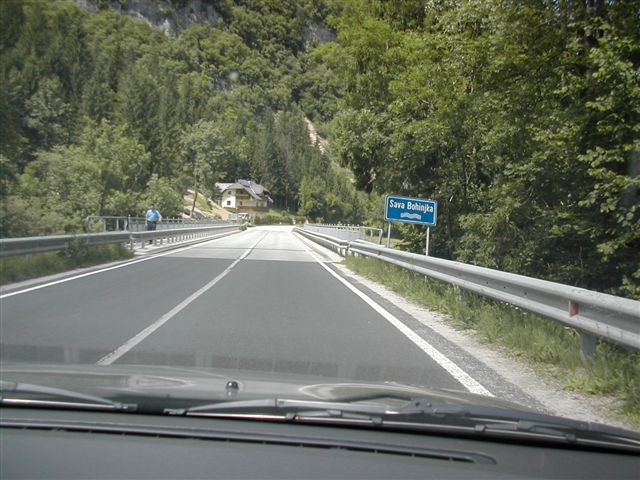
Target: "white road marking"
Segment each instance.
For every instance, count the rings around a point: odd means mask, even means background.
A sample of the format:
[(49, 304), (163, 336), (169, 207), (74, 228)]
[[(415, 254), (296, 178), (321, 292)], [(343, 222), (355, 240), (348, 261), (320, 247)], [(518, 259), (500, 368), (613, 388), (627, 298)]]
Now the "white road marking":
[(356, 287), (350, 283), (328, 267), (317, 255), (317, 254), (309, 249), (304, 241), (296, 234), (296, 236), (302, 244), (304, 249), (326, 270), (388, 321), (431, 358), (457, 380), (472, 393), (493, 397), (493, 394), (458, 366), (393, 315)]
[(225, 235), (225, 236), (213, 238), (211, 240), (202, 242), (196, 244), (146, 257), (117, 265), (85, 273), (38, 285), (6, 294), (0, 295), (0, 300), (6, 298), (26, 293), (59, 284), (97, 274), (116, 269), (122, 268), (142, 262), (177, 253), (193, 248), (200, 247), (210, 242), (222, 239), (227, 237), (230, 235)]
[(122, 345), (96, 362), (96, 365), (110, 365), (140, 343), (178, 313), (216, 284), (224, 277), (240, 262), (249, 255), (252, 251), (268, 234), (267, 232), (221, 273), (201, 288), (188, 297), (153, 323), (141, 331)]

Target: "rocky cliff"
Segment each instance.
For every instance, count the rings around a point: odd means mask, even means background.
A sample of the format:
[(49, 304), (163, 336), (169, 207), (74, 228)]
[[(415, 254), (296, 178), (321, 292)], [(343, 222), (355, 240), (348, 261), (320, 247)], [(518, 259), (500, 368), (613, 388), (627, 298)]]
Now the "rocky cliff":
[[(102, 9), (109, 8), (132, 18), (146, 21), (149, 25), (162, 30), (169, 35), (177, 34), (194, 24), (207, 24), (213, 27), (221, 26), (223, 21), (219, 6), (219, 2), (215, 0), (72, 0), (79, 6), (89, 11), (96, 12)], [(336, 40), (336, 35), (323, 24), (311, 23), (304, 29), (305, 41), (307, 45), (312, 41), (323, 43)]]
[(152, 26), (163, 30), (168, 34), (176, 34), (192, 25), (204, 23), (217, 27), (221, 19), (219, 12), (215, 7), (217, 2), (202, 0), (181, 0), (177, 1), (161, 0), (74, 0), (77, 5), (90, 11), (96, 12), (101, 9), (108, 8), (133, 18), (146, 21)]

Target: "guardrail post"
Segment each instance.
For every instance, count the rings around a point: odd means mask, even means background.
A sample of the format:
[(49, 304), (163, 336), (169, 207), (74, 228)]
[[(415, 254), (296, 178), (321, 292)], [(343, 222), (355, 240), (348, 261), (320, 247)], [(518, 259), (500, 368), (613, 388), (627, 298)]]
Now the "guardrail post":
[[(457, 298), (458, 303), (462, 306), (468, 306), (470, 296), (469, 292), (457, 285), (453, 285), (454, 292)], [(425, 281), (428, 281), (428, 279), (425, 275)]]
[(588, 363), (594, 359), (596, 355), (597, 351), (597, 345), (598, 341), (597, 337), (589, 333), (584, 331), (580, 331), (581, 345), (581, 356), (583, 361)]
[[(586, 331), (580, 330), (581, 350), (581, 357), (584, 362), (587, 363), (591, 361), (596, 357), (598, 338), (592, 334)], [(571, 299), (569, 302), (569, 316), (572, 317), (579, 314), (579, 304)]]

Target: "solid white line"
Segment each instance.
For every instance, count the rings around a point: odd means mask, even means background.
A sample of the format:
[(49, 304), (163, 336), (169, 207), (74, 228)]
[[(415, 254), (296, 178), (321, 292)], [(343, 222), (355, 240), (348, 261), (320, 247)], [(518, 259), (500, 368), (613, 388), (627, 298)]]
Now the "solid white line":
[(85, 273), (38, 285), (6, 294), (0, 295), (0, 299), (8, 298), (9, 297), (26, 293), (77, 279), (125, 267), (142, 262), (161, 257), (181, 252), (193, 248), (202, 246), (213, 241), (228, 237), (230, 235), (226, 235), (222, 237), (218, 236), (208, 241), (204, 241), (193, 245), (189, 245), (182, 248), (153, 255), (121, 264)]
[(457, 380), (472, 393), (493, 397), (489, 391), (452, 361), (385, 309), (364, 293), (324, 264), (324, 263), (316, 254), (308, 248), (302, 240), (298, 237), (304, 248), (319, 264), (388, 321), (431, 358)]
[(250, 247), (238, 258), (221, 273), (201, 288), (180, 303), (153, 323), (137, 334), (115, 350), (99, 360), (95, 365), (110, 365), (121, 357), (145, 339), (178, 313), (216, 284), (224, 277), (241, 261), (248, 256), (251, 252), (268, 234), (268, 232)]

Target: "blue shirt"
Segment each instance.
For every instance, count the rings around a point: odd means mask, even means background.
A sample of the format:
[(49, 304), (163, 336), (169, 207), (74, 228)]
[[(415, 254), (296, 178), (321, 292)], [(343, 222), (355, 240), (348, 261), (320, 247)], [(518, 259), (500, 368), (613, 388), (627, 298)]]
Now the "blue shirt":
[(149, 209), (146, 213), (146, 220), (152, 222), (156, 222), (159, 220), (160, 214), (158, 210), (156, 209)]

